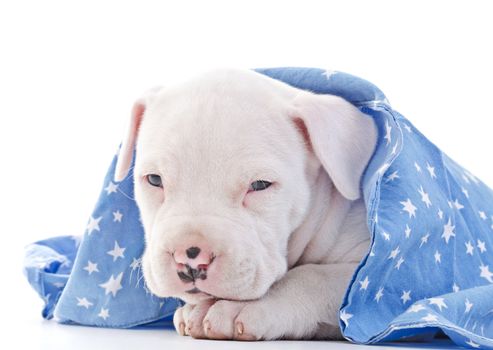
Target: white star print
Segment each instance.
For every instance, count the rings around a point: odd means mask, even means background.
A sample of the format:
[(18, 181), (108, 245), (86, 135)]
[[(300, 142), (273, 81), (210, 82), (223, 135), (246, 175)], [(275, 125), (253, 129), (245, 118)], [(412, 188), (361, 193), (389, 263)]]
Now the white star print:
[(486, 251), (485, 242), (482, 241), (478, 239), (477, 242), (477, 246), (481, 253), (484, 253)]
[(400, 252), (400, 249), (398, 245), (397, 248), (391, 251), (391, 253), (389, 257), (387, 258), (390, 259), (395, 259)]
[(419, 163), (415, 162), (414, 165), (417, 171), (417, 172), (421, 172), (421, 167), (417, 164)]
[(406, 228), (405, 233), (406, 238), (409, 238), (410, 236), (411, 230), (408, 225), (409, 224), (406, 224)]
[(378, 303), (381, 298), (384, 294), (383, 291), (383, 287), (381, 287), (378, 291), (376, 295), (375, 296), (374, 300), (378, 301), (376, 302)]
[(434, 298), (428, 298), (430, 305), (436, 305), (442, 312), (442, 307), (447, 308), (447, 306), (444, 301), (444, 298), (441, 298), (438, 297)]
[(454, 199), (456, 200), (453, 202), (453, 206), (454, 205), (456, 209), (460, 210), (464, 208), (464, 207), (460, 202), (459, 204), (458, 199)]
[(466, 254), (468, 254), (472, 256), (473, 254), (474, 247), (473, 246), (469, 240), (466, 244), (465, 242), (466, 248)]
[(412, 312), (416, 313), (422, 310), (423, 310), (427, 309), (421, 304), (415, 304), (411, 306), (406, 312)]
[(466, 197), (467, 198), (469, 198), (469, 195), (468, 190), (463, 187), (462, 188), (461, 187), (462, 191)]
[(367, 290), (368, 286), (370, 282), (368, 278), (368, 277), (367, 275), (363, 281), (359, 281), (359, 282), (361, 286), (360, 285), (360, 290)]
[(434, 255), (435, 261), (437, 263), (441, 263), (441, 255), (438, 250), (437, 250)]
[(465, 309), (464, 313), (466, 313), (470, 312), (471, 308), (473, 307), (473, 303), (472, 303), (467, 299), (466, 298), (465, 305)]
[(420, 188), (418, 191), (419, 192), (421, 196), (421, 200), (424, 202), (428, 209), (431, 204), (432, 204), (429, 198), (429, 197), (428, 193), (424, 192), (423, 188), (421, 185)]
[(77, 306), (84, 307), (87, 309), (91, 306), (93, 305), (93, 303), (88, 301), (85, 297), (83, 298), (76, 297), (76, 298), (78, 301), (78, 302)]
[(118, 209), (116, 212), (113, 212), (114, 219), (112, 220), (115, 222), (121, 222), (123, 215)]
[(116, 193), (117, 191), (118, 185), (114, 184), (111, 180), (108, 185), (104, 190), (107, 191), (107, 195), (110, 195), (112, 193)]
[(403, 291), (402, 296), (399, 298), (402, 300), (403, 304), (407, 304), (405, 303), (411, 300), (411, 298), (410, 296), (411, 290), (407, 291)]
[(455, 233), (453, 231), (455, 228), (455, 226), (451, 225), (451, 221), (449, 217), (448, 222), (444, 227), (443, 233), (441, 237), (445, 239), (446, 243), (448, 244), (450, 237), (455, 237)]
[(385, 240), (389, 241), (390, 239), (390, 234), (389, 234), (386, 232), (382, 232), (382, 236), (383, 236)]
[(391, 154), (392, 155), (394, 155), (398, 152), (396, 152), (398, 147), (398, 143), (396, 142), (392, 149)]
[(97, 267), (97, 263), (92, 263), (92, 262), (88, 260), (88, 262), (87, 266), (83, 268), (84, 270), (88, 271), (89, 276), (90, 275), (94, 272), (99, 272), (98, 268)]
[(98, 317), (103, 318), (105, 320), (110, 316), (109, 313), (109, 309), (101, 308), (100, 313), (99, 312)]
[(334, 75), (338, 73), (339, 72), (332, 70), (328, 69), (323, 72), (325, 73), (322, 73), (326, 78), (328, 80)]
[(467, 344), (473, 348), (478, 348), (481, 346), (473, 341), (474, 340), (469, 339), (469, 340), (465, 342)]
[(393, 173), (389, 175), (386, 179), (386, 182), (392, 181), (396, 179), (397, 178), (399, 178), (398, 173), (398, 171), (394, 171)]
[(404, 127), (409, 133), (413, 132), (411, 130), (411, 127), (409, 125), (405, 124), (404, 123)]
[(441, 219), (443, 219), (443, 212), (440, 208), (438, 211), (438, 217)]
[(405, 260), (401, 257), (400, 257), (395, 266), (395, 267), (398, 271), (400, 268), (400, 267)]
[(460, 291), (460, 290), (459, 286), (455, 283), (454, 282), (453, 288), (452, 286), (454, 292), (456, 293)]
[(481, 219), (486, 220), (487, 218), (487, 217), (484, 211), (479, 211), (479, 215)]
[(409, 213), (409, 218), (414, 217), (415, 217), (415, 213), (417, 209), (413, 204), (409, 198), (405, 201), (402, 201), (399, 203), (403, 205), (403, 210)]
[(349, 325), (349, 319), (353, 317), (353, 314), (347, 313), (346, 314), (345, 310), (342, 310), (340, 313), (340, 318), (344, 323), (346, 327)]
[(433, 178), (437, 178), (436, 174), (435, 173), (435, 168), (433, 167), (427, 162), (427, 169), (430, 174), (430, 176), (433, 180)]
[(100, 284), (99, 285), (100, 287), (105, 289), (105, 295), (109, 294), (110, 293), (115, 297), (118, 291), (123, 288), (121, 284), (122, 276), (123, 276), (123, 272), (116, 277), (116, 279), (115, 279), (112, 274), (110, 278), (106, 283)]
[(433, 322), (438, 320), (436, 315), (434, 315), (429, 313), (424, 317), (422, 317), (422, 320), (429, 322)]
[(115, 241), (114, 249), (107, 252), (107, 254), (113, 256), (113, 261), (116, 261), (118, 257), (119, 258), (124, 258), (124, 254), (123, 254), (126, 249), (127, 248), (122, 248), (119, 246), (117, 241)]
[(100, 231), (99, 222), (101, 221), (102, 217), (102, 216), (96, 219), (95, 219), (91, 216), (89, 220), (89, 222), (86, 228), (87, 230), (88, 235), (92, 235), (91, 234), (94, 230), (99, 231)]
[(492, 280), (493, 273), (489, 271), (489, 266), (484, 266), (483, 263), (480, 267), (481, 271), (480, 276), (481, 277), (485, 278), (488, 282), (493, 283), (493, 278)]
[(430, 235), (428, 232), (427, 234), (422, 237), (421, 240), (420, 249), (422, 245), (426, 243), (428, 243), (428, 239)]
[(389, 123), (387, 119), (385, 125), (386, 135), (385, 133), (384, 139), (387, 140), (386, 146), (388, 146), (391, 142), (391, 132), (392, 128)]

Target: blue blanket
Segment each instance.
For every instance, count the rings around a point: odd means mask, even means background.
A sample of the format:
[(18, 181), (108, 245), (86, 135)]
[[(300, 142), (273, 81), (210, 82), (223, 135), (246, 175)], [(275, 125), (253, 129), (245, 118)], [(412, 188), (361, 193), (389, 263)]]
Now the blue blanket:
[[(409, 121), (393, 109), (382, 92), (371, 83), (345, 73), (305, 68), (257, 69), (261, 73), (299, 88), (322, 94), (333, 94), (345, 98), (374, 119), (379, 129), (378, 145), (362, 179), (362, 188), (367, 209), (368, 228), (371, 236), (371, 247), (355, 272), (340, 307), (340, 325), (345, 338), (358, 343), (373, 343), (411, 337), (428, 337), (441, 330), (459, 345), (474, 348), (493, 348), (493, 192), (472, 174), (458, 165), (421, 134)], [(27, 247), (24, 270), (31, 284), (45, 301), (43, 316), (47, 318), (55, 317), (58, 322), (107, 327), (130, 327), (169, 318), (181, 302), (175, 299), (159, 299), (148, 292), (142, 280), (140, 259), (144, 246), (143, 233), (133, 195), (133, 173), (120, 183), (113, 181), (115, 157), (104, 181), (101, 195), (89, 220), (83, 237), (58, 237), (35, 243)]]

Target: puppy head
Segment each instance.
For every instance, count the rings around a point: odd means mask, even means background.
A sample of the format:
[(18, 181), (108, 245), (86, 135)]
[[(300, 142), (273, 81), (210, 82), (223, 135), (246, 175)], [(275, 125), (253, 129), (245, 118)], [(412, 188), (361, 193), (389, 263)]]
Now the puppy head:
[(251, 71), (222, 70), (212, 72), (174, 88), (151, 92), (135, 104), (127, 137), (122, 146), (115, 176), (119, 181), (126, 176), (134, 147), (136, 151), (134, 175), (136, 200), (140, 210), (146, 238), (146, 248), (143, 258), (143, 271), (147, 285), (154, 294), (161, 296), (175, 296), (192, 303), (205, 298), (244, 300), (259, 298), (286, 273), (288, 236), (302, 223), (307, 214), (314, 183), (319, 171), (327, 171), (337, 189), (348, 199), (358, 199), (360, 177), (373, 151), (376, 135), (373, 122), (344, 100), (331, 96), (319, 96), (301, 91)]

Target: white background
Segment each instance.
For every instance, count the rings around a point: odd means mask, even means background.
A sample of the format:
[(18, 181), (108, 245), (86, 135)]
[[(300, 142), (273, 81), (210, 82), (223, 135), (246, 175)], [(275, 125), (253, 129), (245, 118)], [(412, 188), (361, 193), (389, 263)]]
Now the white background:
[[(492, 36), (493, 32), (492, 6), (489, 1), (257, 1), (79, 1), (16, 1), (0, 1), (0, 224), (2, 239), (0, 255), (3, 277), (0, 292), (2, 311), (2, 341), (31, 342), (31, 347), (58, 345), (57, 338), (73, 345), (72, 332), (84, 332), (40, 321), (41, 303), (23, 279), (21, 272), (22, 248), (25, 244), (54, 235), (83, 233), (88, 217), (97, 198), (104, 175), (123, 133), (133, 101), (144, 91), (156, 85), (167, 84), (210, 68), (227, 66), (244, 68), (286, 66), (320, 67), (343, 71), (368, 79), (381, 88), (396, 108), (446, 153), (487, 183), (493, 186), (491, 101), (493, 74)], [(182, 342), (181, 338), (172, 338), (176, 347)]]

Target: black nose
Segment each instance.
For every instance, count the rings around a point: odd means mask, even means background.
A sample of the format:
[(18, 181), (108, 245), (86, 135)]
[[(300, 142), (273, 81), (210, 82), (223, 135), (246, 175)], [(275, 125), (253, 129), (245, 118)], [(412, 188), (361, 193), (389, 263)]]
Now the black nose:
[(192, 259), (196, 258), (199, 254), (200, 252), (200, 248), (196, 247), (191, 247), (186, 250), (186, 254), (188, 258)]

